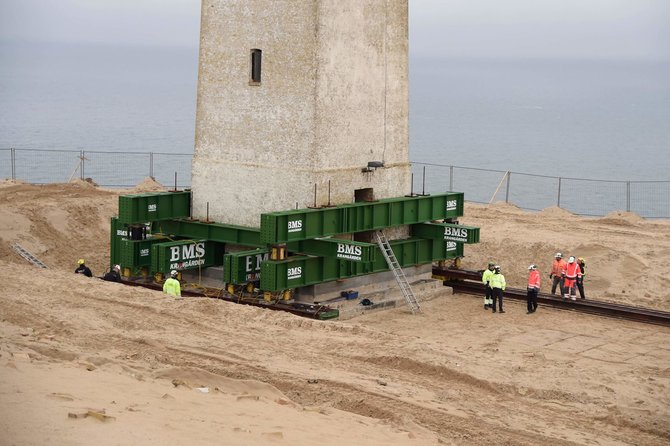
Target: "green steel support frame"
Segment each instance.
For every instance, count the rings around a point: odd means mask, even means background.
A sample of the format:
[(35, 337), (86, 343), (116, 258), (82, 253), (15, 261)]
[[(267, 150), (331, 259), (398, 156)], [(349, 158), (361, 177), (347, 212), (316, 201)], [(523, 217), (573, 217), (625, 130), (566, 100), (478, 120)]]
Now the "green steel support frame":
[(410, 226), (414, 236), (425, 238), (438, 238), (442, 237), (446, 240), (469, 244), (479, 243), (479, 236), (480, 230), (479, 228), (455, 224), (449, 223), (423, 223)]
[(222, 264), (225, 245), (221, 243), (214, 242), (206, 240), (180, 240), (154, 244), (151, 247), (151, 264), (152, 272), (158, 272), (166, 274), (173, 270), (179, 271), (203, 268)]
[(175, 219), (158, 222), (158, 231), (165, 234), (173, 234), (180, 237), (208, 240), (216, 242), (233, 244), (252, 247), (266, 247), (266, 244), (260, 242), (260, 230), (256, 228), (216, 223), (206, 223), (198, 221), (179, 219)]
[[(463, 243), (479, 243), (479, 228), (434, 222), (455, 219), (463, 215), (464, 195), (455, 191), (434, 195), (401, 197), (370, 202), (355, 203), (326, 208), (294, 210), (262, 214), (259, 228), (254, 228), (190, 220), (190, 191), (123, 196), (119, 198), (119, 217), (111, 219), (110, 250), (110, 265), (119, 263), (134, 270), (150, 267), (152, 273), (224, 264), (224, 283), (237, 284), (259, 281), (261, 290), (274, 292), (334, 280), (387, 271), (388, 267), (377, 245), (332, 237), (364, 231), (382, 230), (389, 227), (411, 225), (412, 238), (390, 241), (401, 267), (414, 266), (463, 256)], [(127, 225), (151, 222), (151, 232), (167, 235), (176, 240), (155, 235), (145, 240), (129, 241)], [(283, 244), (290, 256), (283, 260), (269, 260), (270, 247)], [(224, 254), (225, 244), (254, 248), (249, 250)]]
[(451, 192), (443, 194), (394, 198), (370, 202), (353, 203), (329, 208), (305, 209), (261, 214), (261, 230), (260, 239), (262, 243), (274, 245), (293, 241), (304, 240), (336, 235), (383, 229), (388, 227), (422, 223), (428, 221), (456, 218), (463, 215), (464, 198), (463, 193)]
[[(380, 252), (373, 262), (352, 262), (331, 257), (299, 256), (293, 256), (283, 260), (266, 260), (261, 263), (260, 282), (260, 289), (273, 292), (335, 280), (348, 278), (390, 270), (383, 256)], [(391, 241), (390, 243), (401, 267), (406, 267), (432, 263), (434, 261), (463, 257), (463, 244), (442, 239), (433, 239), (411, 238), (409, 239)]]
[(121, 224), (134, 224), (145, 223), (162, 220), (186, 217), (190, 216), (191, 191), (181, 191), (179, 192), (162, 192), (119, 196), (119, 215), (118, 219)]

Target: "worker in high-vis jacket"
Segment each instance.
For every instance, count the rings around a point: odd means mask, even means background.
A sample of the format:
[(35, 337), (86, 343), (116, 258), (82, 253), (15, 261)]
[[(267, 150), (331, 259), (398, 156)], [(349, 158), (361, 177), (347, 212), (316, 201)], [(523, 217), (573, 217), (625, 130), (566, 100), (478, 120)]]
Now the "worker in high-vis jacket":
[(564, 293), (564, 281), (563, 270), (566, 264), (562, 258), (562, 254), (559, 252), (555, 254), (555, 259), (552, 264), (551, 271), (549, 275), (549, 279), (553, 279), (551, 291), (552, 295), (556, 292), (557, 285), (560, 285), (559, 289), (562, 296)]
[(576, 300), (576, 290), (577, 286), (576, 284), (578, 279), (581, 279), (582, 275), (580, 267), (576, 261), (574, 256), (570, 256), (568, 262), (563, 270), (564, 282), (564, 291), (563, 298), (566, 299)]
[(482, 275), (482, 281), (485, 286), (484, 309), (487, 309), (491, 307), (493, 302), (492, 293), (492, 289), (490, 285), (490, 278), (494, 272), (494, 268), (495, 264), (489, 261), (487, 269), (485, 269)]
[(527, 315), (535, 312), (538, 306), (537, 301), (538, 294), (540, 289), (540, 274), (535, 264), (531, 264), (528, 268), (529, 274), (528, 278), (527, 293)]
[(170, 278), (165, 281), (163, 288), (164, 293), (177, 297), (181, 297), (181, 292), (180, 283), (177, 279), (178, 274), (176, 270), (172, 270), (170, 274)]
[(496, 314), (496, 301), (498, 301), (498, 307), (500, 313), (505, 313), (503, 306), (503, 291), (505, 290), (506, 284), (504, 276), (501, 272), (501, 267), (498, 265), (494, 265), (494, 272), (489, 281), (493, 292), (492, 299), (492, 312)]
[(586, 274), (586, 269), (585, 260), (582, 256), (577, 259), (577, 262), (580, 268), (581, 272), (581, 277), (577, 277), (577, 288), (578, 288), (581, 299), (585, 299), (584, 285), (583, 284), (584, 278)]

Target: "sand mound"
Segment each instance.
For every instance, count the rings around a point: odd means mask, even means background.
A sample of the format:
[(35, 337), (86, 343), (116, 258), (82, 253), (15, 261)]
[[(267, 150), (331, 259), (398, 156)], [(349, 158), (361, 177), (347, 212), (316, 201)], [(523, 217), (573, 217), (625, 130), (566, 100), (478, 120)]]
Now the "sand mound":
[(0, 188), (16, 186), (17, 185), (26, 184), (25, 182), (21, 180), (3, 179), (4, 180), (0, 180)]
[(507, 203), (503, 201), (498, 201), (488, 205), (489, 209), (493, 209), (513, 213), (522, 213), (526, 211), (524, 211), (516, 205), (512, 203)]
[(158, 182), (152, 177), (146, 177), (145, 179), (134, 187), (130, 193), (155, 192), (167, 191), (167, 188)]
[(643, 218), (636, 214), (631, 212), (615, 211), (608, 214), (604, 217), (598, 220), (604, 223), (626, 226), (631, 225), (637, 225), (646, 221)]
[(96, 187), (99, 185), (98, 184), (94, 182), (92, 178), (86, 178), (82, 180), (83, 179), (77, 178), (73, 178), (73, 179), (69, 181), (69, 184), (81, 187)]
[(575, 215), (573, 214), (567, 210), (556, 206), (546, 208), (539, 212), (541, 213), (539, 214), (550, 217), (571, 217)]

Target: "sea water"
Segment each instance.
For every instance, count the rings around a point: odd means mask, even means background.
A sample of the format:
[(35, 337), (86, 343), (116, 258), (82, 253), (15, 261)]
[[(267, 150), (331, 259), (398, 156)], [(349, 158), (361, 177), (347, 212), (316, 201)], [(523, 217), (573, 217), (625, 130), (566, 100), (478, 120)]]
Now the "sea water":
[[(552, 176), (620, 180), (670, 180), (670, 61), (617, 60), (557, 60), (419, 58), (410, 54), (410, 159), (416, 163), (430, 163)], [(0, 148), (84, 150), (88, 151), (193, 153), (197, 76), (197, 48), (116, 47), (112, 46), (3, 43), (0, 48)], [(126, 154), (118, 160), (123, 170), (134, 169)], [(7, 176), (7, 160), (1, 159), (0, 176)], [(147, 174), (144, 160), (138, 168), (138, 176)], [(496, 187), (488, 184), (484, 196)], [(476, 183), (476, 175), (466, 175)]]

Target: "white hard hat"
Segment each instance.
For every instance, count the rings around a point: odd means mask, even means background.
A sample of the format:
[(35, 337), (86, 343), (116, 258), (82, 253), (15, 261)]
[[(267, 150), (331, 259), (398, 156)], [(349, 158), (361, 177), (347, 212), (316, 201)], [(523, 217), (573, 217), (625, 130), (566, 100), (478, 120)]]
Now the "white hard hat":
[(575, 261), (575, 257), (574, 256), (570, 256), (568, 260), (568, 263), (573, 263)]
[(117, 271), (120, 271), (121, 268), (120, 265), (116, 264), (117, 265), (114, 265), (113, 269)]
[(556, 258), (562, 258), (562, 254), (559, 252), (558, 251), (555, 255)]
[(528, 266), (528, 270), (532, 270), (536, 269), (536, 265), (534, 264), (532, 264)]
[(178, 272), (176, 270), (172, 270), (170, 273), (170, 275), (174, 277), (175, 276), (177, 276)]

